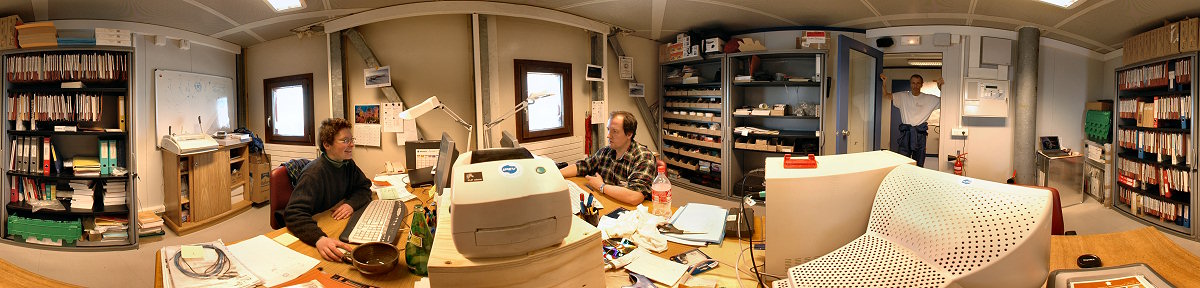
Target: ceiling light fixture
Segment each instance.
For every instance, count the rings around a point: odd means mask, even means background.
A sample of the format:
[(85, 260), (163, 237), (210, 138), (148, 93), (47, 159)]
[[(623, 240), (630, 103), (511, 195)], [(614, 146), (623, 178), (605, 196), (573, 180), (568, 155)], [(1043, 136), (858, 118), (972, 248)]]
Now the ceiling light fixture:
[(900, 36), (900, 41), (898, 42), (902, 45), (920, 45), (921, 40), (921, 36), (917, 35), (908, 35), (906, 36)]
[(908, 59), (907, 62), (909, 65), (916, 66), (942, 66), (942, 61), (939, 59)]
[(1057, 6), (1065, 9), (1069, 9), (1074, 8), (1075, 5), (1081, 2), (1082, 1), (1074, 0), (1039, 0), (1039, 1)]
[(264, 0), (275, 12), (279, 13), (302, 9), (306, 7), (304, 0)]

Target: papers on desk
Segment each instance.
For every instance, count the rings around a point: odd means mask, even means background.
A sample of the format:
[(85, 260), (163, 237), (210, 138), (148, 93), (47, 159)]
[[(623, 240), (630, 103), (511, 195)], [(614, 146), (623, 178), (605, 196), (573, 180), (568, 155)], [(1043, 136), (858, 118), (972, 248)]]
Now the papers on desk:
[(260, 235), (256, 237), (228, 246), (229, 251), (251, 272), (263, 280), (264, 286), (271, 287), (281, 284), (298, 277), (319, 264), (318, 260), (285, 247), (265, 236)]
[(377, 194), (379, 200), (393, 200), (408, 201), (417, 197), (410, 193), (404, 188), (407, 184), (408, 174), (396, 174), (394, 175), (380, 175), (375, 177), (372, 185), (371, 190)]
[(628, 271), (642, 275), (654, 281), (662, 283), (668, 286), (674, 286), (686, 272), (688, 268), (686, 265), (665, 259), (652, 254), (645, 249), (639, 248), (620, 258), (633, 257), (632, 261), (623, 267)]
[(668, 222), (678, 229), (691, 232), (701, 232), (696, 234), (663, 234), (670, 240), (683, 240), (681, 241), (671, 241), (687, 245), (701, 246), (705, 243), (719, 244), (724, 238), (725, 225), (728, 212), (726, 209), (716, 206), (697, 203), (689, 203), (678, 208)]
[[(180, 251), (181, 246), (171, 246), (163, 247), (160, 251), (160, 265), (163, 272), (163, 286), (167, 288), (230, 287), (255, 287), (263, 282), (246, 268), (237, 258), (232, 255), (220, 239), (212, 242), (198, 243), (194, 245), (209, 245), (224, 252), (231, 266), (228, 271), (235, 272), (237, 276), (226, 279), (215, 278), (207, 279), (194, 278), (183, 274), (175, 263), (175, 254)], [(220, 259), (215, 250), (204, 248), (199, 259), (187, 259), (187, 263), (193, 267), (209, 267)]]

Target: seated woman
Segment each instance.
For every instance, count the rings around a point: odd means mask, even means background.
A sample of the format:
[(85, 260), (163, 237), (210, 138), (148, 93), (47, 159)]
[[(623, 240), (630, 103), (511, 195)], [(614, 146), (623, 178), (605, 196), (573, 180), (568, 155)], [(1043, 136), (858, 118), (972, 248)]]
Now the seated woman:
[(354, 248), (348, 244), (326, 236), (312, 216), (335, 207), (332, 213), (332, 219), (343, 220), (349, 217), (354, 210), (361, 209), (370, 202), (370, 181), (352, 159), (352, 151), (354, 147), (351, 125), (347, 120), (339, 118), (331, 118), (322, 122), (319, 132), (319, 139), (321, 155), (305, 167), (284, 210), (286, 226), (290, 232), (303, 242), (316, 248), (323, 258), (330, 261), (340, 261), (342, 254), (337, 248), (349, 250)]

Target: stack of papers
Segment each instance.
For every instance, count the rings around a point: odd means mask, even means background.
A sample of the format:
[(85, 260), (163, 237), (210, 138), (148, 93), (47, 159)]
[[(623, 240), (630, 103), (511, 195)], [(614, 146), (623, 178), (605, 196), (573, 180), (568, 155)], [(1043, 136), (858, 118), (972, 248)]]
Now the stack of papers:
[(95, 221), (85, 222), (83, 228), (91, 235), (101, 235), (100, 241), (126, 241), (128, 238), (128, 219), (109, 216), (98, 216), (93, 219)]
[(138, 236), (141, 237), (164, 235), (163, 225), (164, 223), (163, 219), (151, 211), (138, 212)]
[(727, 209), (712, 205), (696, 203), (689, 203), (678, 208), (668, 222), (669, 222), (676, 228), (685, 231), (695, 233), (683, 234), (662, 234), (674, 242), (691, 245), (694, 243), (702, 244), (707, 243), (717, 244), (721, 243), (724, 238), (725, 227), (725, 220), (728, 213)]
[(68, 186), (72, 189), (71, 208), (75, 209), (92, 210), (94, 203), (94, 190), (89, 186), (89, 182), (84, 180), (71, 180)]
[(45, 47), (50, 47), (57, 46), (57, 31), (52, 21), (43, 21), (41, 22), (34, 22), (16, 26), (17, 31), (18, 41), (20, 48)]
[[(207, 279), (194, 278), (183, 274), (175, 263), (176, 256), (183, 257), (181, 250), (183, 246), (169, 246), (161, 248), (159, 265), (163, 273), (163, 287), (172, 288), (215, 287), (223, 287), (244, 288), (255, 287), (263, 282), (243, 265), (240, 260), (226, 247), (220, 239), (212, 242), (200, 243), (188, 246), (210, 245), (216, 249), (221, 250), (227, 255), (231, 268), (228, 270), (232, 273), (225, 274), (233, 277), (215, 277)], [(204, 248), (199, 250), (198, 257), (186, 257), (179, 262), (185, 260), (193, 267), (209, 267), (219, 260), (218, 254), (212, 249)]]
[(73, 172), (75, 176), (100, 176), (100, 163), (98, 157), (77, 156), (72, 159)]
[(104, 197), (103, 204), (104, 206), (125, 205), (127, 196), (126, 187), (125, 182), (107, 182), (104, 186)]
[(405, 188), (408, 178), (407, 174), (395, 174), (393, 175), (382, 175), (376, 176), (373, 180), (371, 190), (376, 193), (379, 199), (384, 200), (393, 200), (408, 201), (417, 197), (412, 194)]

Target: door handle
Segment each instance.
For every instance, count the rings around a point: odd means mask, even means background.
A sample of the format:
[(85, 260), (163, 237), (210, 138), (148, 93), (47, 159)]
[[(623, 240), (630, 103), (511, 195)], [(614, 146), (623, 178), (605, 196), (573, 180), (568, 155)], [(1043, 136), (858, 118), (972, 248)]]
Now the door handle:
[(848, 130), (844, 129), (842, 130), (840, 131), (842, 132), (840, 132), (843, 137), (847, 137), (848, 135)]

